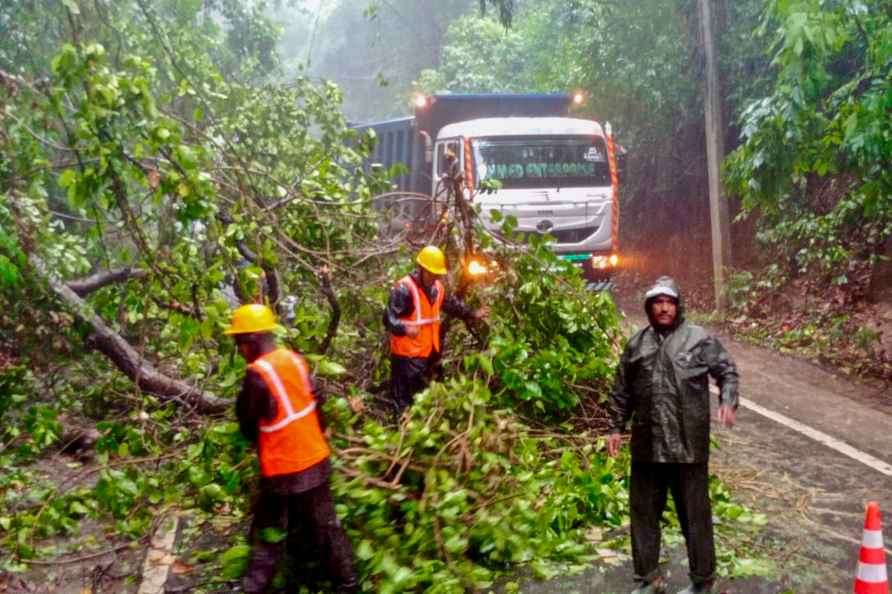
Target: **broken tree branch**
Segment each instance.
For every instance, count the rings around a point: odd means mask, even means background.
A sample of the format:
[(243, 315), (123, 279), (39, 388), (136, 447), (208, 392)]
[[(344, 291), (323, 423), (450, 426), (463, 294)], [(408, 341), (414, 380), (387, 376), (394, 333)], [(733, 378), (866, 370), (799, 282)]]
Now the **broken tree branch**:
[(95, 291), (111, 284), (119, 283), (134, 278), (145, 278), (148, 274), (145, 270), (128, 267), (99, 271), (94, 274), (87, 277), (66, 282), (65, 285), (80, 297), (84, 297)]
[(319, 271), (320, 283), (320, 290), (326, 298), (332, 310), (332, 314), (330, 318), (326, 335), (320, 346), (320, 354), (326, 354), (337, 331), (341, 314), (341, 310), (338, 301), (331, 284), (331, 272), (327, 267), (323, 266)]
[(175, 300), (165, 301), (156, 297), (152, 299), (160, 308), (171, 311), (200, 320), (202, 319), (201, 310), (193, 305), (194, 306), (187, 306)]
[(229, 402), (184, 381), (170, 377), (160, 372), (99, 316), (94, 311), (90, 305), (49, 270), (43, 260), (32, 253), (28, 258), (30, 264), (39, 277), (45, 281), (53, 292), (80, 321), (92, 327), (93, 332), (89, 340), (95, 347), (114, 363), (117, 368), (135, 382), (141, 390), (158, 396), (165, 400), (173, 400), (190, 403), (203, 412), (220, 412), (228, 406)]

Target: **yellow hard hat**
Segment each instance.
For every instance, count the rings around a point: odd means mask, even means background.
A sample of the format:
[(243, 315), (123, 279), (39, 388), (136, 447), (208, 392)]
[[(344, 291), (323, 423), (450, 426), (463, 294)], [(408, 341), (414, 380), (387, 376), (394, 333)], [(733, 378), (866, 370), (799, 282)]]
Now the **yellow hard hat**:
[(446, 261), (444, 253), (436, 246), (430, 245), (423, 248), (419, 253), (416, 259), (417, 264), (432, 273), (438, 275), (443, 275), (447, 274)]
[(270, 308), (261, 304), (249, 304), (237, 308), (233, 313), (231, 325), (225, 332), (226, 335), (246, 334), (271, 331), (279, 327), (276, 320), (276, 316)]

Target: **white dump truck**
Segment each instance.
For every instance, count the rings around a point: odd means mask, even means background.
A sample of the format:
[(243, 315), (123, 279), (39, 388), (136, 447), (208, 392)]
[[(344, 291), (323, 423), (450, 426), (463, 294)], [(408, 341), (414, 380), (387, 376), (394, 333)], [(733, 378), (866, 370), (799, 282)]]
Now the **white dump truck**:
[[(579, 96), (530, 94), (464, 95), (442, 94), (416, 98), (415, 116), (354, 127), (374, 129), (378, 139), (371, 161), (386, 168), (400, 161), (409, 171), (393, 181), (398, 190), (428, 197), (438, 192), (438, 184), (449, 168), (459, 166), (465, 180), (466, 196), (479, 206), (484, 227), (498, 235), (501, 220), (511, 215), (517, 219), (516, 232), (522, 235), (547, 234), (555, 238), (551, 246), (557, 254), (583, 267), (586, 277), (595, 282), (608, 281), (621, 262), (618, 247), (618, 171), (622, 169), (622, 155), (610, 162), (616, 151), (609, 135), (597, 121), (573, 116), (574, 106), (581, 102)], [(473, 191), (487, 180), (498, 180), (498, 190), (487, 192)], [(503, 216), (492, 217), (493, 210)]]

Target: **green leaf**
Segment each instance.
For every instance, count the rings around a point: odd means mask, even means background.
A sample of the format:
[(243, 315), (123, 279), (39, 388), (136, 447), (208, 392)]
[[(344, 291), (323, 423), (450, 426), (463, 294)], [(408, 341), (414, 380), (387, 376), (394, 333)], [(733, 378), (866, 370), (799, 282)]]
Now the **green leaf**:
[(322, 376), (331, 377), (338, 377), (347, 373), (346, 368), (340, 364), (324, 358), (318, 362), (317, 373)]
[(464, 552), (466, 549), (469, 541), (460, 534), (456, 534), (445, 542), (444, 545), (447, 551), (454, 554)]
[(180, 165), (185, 169), (190, 170), (194, 169), (197, 165), (197, 159), (194, 151), (191, 147), (184, 145), (180, 145), (176, 150)]
[(542, 397), (542, 390), (540, 385), (536, 382), (532, 381), (528, 381), (525, 385), (525, 390), (529, 393), (529, 397), (540, 398)]
[(288, 532), (283, 529), (275, 527), (267, 527), (262, 530), (260, 535), (262, 542), (273, 544), (282, 542), (287, 538)]
[(203, 486), (211, 479), (207, 472), (202, 466), (195, 464), (189, 466), (187, 473), (191, 483), (196, 486)]
[(77, 172), (73, 169), (65, 169), (60, 175), (58, 179), (59, 186), (63, 188), (67, 188), (74, 184), (77, 178)]
[(202, 487), (199, 492), (203, 497), (212, 502), (220, 501), (225, 497), (225, 493), (221, 486), (215, 483), (211, 483)]
[(139, 493), (139, 489), (137, 485), (132, 479), (123, 478), (115, 482), (117, 487), (122, 491), (128, 495), (136, 497)]
[(374, 552), (371, 541), (367, 539), (363, 539), (355, 549), (355, 554), (357, 558), (363, 561), (366, 561), (370, 559), (374, 556)]
[(232, 547), (223, 552), (218, 559), (221, 567), (221, 574), (224, 579), (231, 580), (240, 578), (245, 572), (247, 568), (250, 556), (250, 547), (246, 544), (240, 544)]
[(485, 355), (479, 355), (479, 362), (482, 369), (490, 376), (494, 374), (493, 364), (491, 358)]

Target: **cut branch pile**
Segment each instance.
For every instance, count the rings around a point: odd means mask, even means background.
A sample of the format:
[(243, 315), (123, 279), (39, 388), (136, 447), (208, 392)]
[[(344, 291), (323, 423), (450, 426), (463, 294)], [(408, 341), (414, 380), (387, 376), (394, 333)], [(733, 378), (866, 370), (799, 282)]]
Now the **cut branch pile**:
[(611, 462), (594, 448), (595, 436), (584, 433), (532, 430), (511, 411), (497, 408), (485, 381), (464, 376), (444, 384), (437, 384), (419, 397), (397, 429), (389, 429), (367, 419), (358, 431), (351, 428), (356, 418), (338, 418), (336, 492), (346, 514), (344, 519), (365, 572), (376, 584), (376, 591), (408, 591), (434, 587), (435, 591), (470, 591), (487, 586), (496, 575), (518, 563), (534, 561), (534, 569), (542, 575), (583, 560), (590, 551), (583, 528), (592, 524), (615, 526), (623, 521), (614, 501), (624, 487)]

